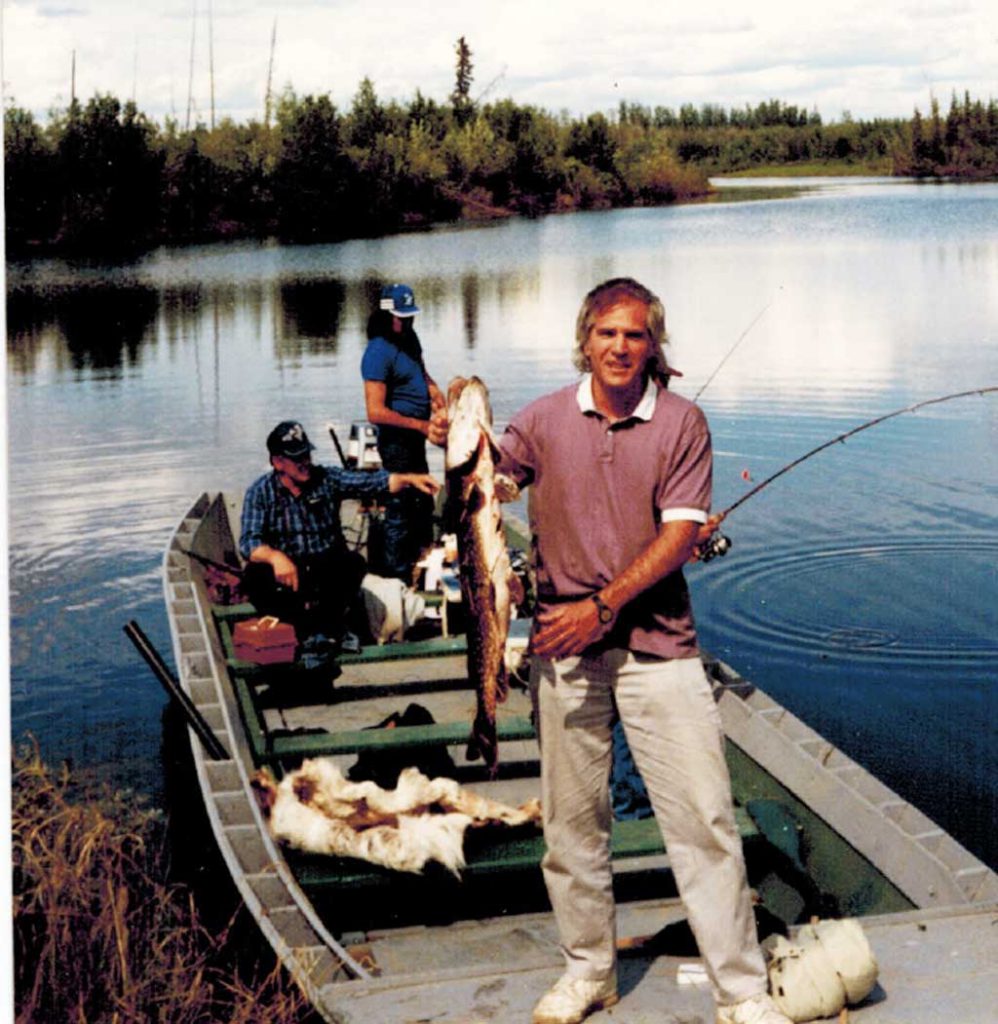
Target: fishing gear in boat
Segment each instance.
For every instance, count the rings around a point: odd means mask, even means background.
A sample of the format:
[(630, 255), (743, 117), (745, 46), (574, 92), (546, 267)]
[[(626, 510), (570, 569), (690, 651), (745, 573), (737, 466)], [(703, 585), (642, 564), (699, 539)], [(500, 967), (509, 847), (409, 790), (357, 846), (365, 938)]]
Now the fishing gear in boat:
[[(926, 400), (880, 415), (834, 437), (813, 448), (784, 466), (759, 483), (722, 511), (719, 515), (721, 522), (749, 499), (760, 492), (775, 480), (820, 452), (838, 443), (843, 443), (851, 436), (898, 416), (918, 410), (928, 406), (974, 395), (983, 395), (998, 391), (998, 385), (957, 392)], [(699, 560), (706, 561), (723, 554), (732, 546), (728, 538), (716, 532), (702, 547)]]
[(732, 542), (729, 537), (716, 531), (705, 543), (699, 546), (697, 560), (703, 562), (708, 562), (717, 557), (725, 555), (732, 546)]
[(155, 647), (135, 620), (129, 620), (123, 628), (126, 634), (169, 695), (199, 739), (209, 757), (214, 760), (229, 760), (229, 754), (193, 701), (183, 689), (178, 679), (169, 668)]
[(189, 557), (197, 561), (206, 567), (214, 569), (220, 572), (230, 573), (236, 576), (242, 576), (245, 571), (243, 567), (221, 562), (199, 554), (191, 550), (185, 550), (184, 553)]
[(341, 445), (334, 426), (332, 423), (327, 423), (327, 428), (331, 439), (339, 457), (342, 466), (347, 468), (348, 464), (346, 455)]
[(214, 603), (226, 605), (238, 604), (247, 599), (244, 582), (245, 568), (210, 558), (188, 549), (184, 553), (204, 567), (204, 583)]

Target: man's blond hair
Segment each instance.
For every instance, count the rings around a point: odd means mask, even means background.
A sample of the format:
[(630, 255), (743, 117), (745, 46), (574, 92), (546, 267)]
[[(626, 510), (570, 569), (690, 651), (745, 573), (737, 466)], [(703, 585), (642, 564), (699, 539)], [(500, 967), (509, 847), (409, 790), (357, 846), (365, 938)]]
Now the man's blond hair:
[(668, 340), (665, 324), (665, 313), (663, 304), (655, 294), (635, 280), (627, 276), (607, 280), (593, 288), (584, 299), (577, 318), (576, 327), (576, 344), (573, 353), (573, 365), (582, 372), (590, 372), (591, 364), (583, 351), (597, 317), (610, 308), (626, 300), (634, 300), (646, 306), (646, 327), (651, 343), (651, 355), (646, 370), (652, 376), (667, 383), (669, 372), (664, 347)]

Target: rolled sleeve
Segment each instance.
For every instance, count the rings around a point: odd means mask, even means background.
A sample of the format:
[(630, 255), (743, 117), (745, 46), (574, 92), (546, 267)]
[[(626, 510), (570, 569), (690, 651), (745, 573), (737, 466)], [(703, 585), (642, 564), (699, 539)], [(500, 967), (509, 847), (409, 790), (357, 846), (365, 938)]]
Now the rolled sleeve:
[(660, 521), (663, 523), (677, 521), (690, 521), (705, 525), (709, 516), (705, 510), (692, 508), (675, 507), (677, 508), (662, 509), (660, 512)]

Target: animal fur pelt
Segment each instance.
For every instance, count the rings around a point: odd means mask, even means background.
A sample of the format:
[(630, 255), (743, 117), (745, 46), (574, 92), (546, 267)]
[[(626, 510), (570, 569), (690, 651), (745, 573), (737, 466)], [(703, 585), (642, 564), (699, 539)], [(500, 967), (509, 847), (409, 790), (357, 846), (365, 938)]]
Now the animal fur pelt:
[(279, 841), (302, 851), (354, 857), (400, 871), (421, 872), (429, 860), (436, 860), (457, 875), (464, 866), (463, 841), (466, 828), (496, 822), (515, 825), (540, 822), (539, 801), (533, 800), (515, 809), (460, 787), (455, 780), (444, 778), (430, 779), (414, 768), (402, 770), (395, 790), (384, 790), (371, 781), (349, 782), (332, 759), (310, 759), (277, 782), (268, 770), (257, 771), (251, 783), (272, 835)]

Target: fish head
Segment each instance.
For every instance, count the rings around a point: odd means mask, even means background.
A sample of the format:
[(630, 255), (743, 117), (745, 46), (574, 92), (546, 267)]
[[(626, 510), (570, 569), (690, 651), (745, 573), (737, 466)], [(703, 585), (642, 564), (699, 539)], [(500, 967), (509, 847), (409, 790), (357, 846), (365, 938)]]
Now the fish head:
[(478, 377), (456, 378), (448, 385), (448, 433), (446, 445), (445, 467), (448, 472), (468, 464), (478, 451), (484, 435), (494, 445), (491, 428), (492, 416), (487, 387)]

